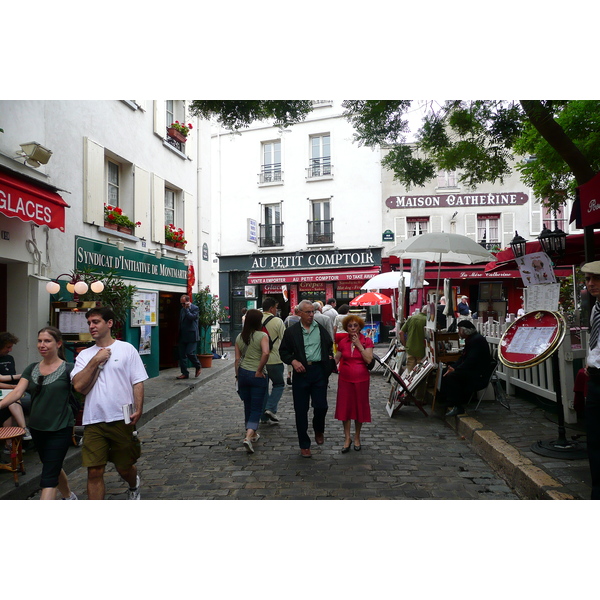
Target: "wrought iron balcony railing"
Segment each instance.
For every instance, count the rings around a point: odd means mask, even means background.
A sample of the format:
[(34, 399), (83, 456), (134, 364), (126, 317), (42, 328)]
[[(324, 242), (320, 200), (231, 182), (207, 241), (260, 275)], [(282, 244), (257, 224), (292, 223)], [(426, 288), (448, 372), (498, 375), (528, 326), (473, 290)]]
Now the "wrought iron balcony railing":
[(327, 176), (332, 176), (332, 166), (330, 157), (324, 157), (322, 158), (315, 158), (310, 160), (310, 164), (307, 170), (307, 178), (313, 178)]
[(328, 220), (308, 221), (308, 245), (321, 244), (329, 244), (333, 243), (333, 219)]
[(259, 224), (259, 247), (268, 247), (283, 246), (283, 223), (279, 224)]
[(264, 165), (259, 176), (259, 184), (268, 183), (278, 183), (283, 181), (283, 172), (281, 169), (281, 163), (277, 163), (269, 165)]

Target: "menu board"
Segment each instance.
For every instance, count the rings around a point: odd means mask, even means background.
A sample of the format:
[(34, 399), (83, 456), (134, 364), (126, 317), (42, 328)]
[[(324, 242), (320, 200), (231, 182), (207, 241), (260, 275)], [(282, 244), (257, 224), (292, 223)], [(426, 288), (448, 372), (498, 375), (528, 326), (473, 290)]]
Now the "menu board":
[(153, 326), (157, 325), (157, 308), (158, 292), (149, 291), (147, 292), (138, 290), (134, 296), (133, 303), (133, 307), (131, 310), (131, 327)]
[(555, 352), (564, 338), (566, 327), (564, 319), (560, 313), (543, 310), (529, 312), (512, 323), (502, 336), (498, 349), (498, 356), (501, 362), (506, 366), (517, 369), (532, 367), (544, 361)]
[(526, 298), (526, 308), (527, 312), (540, 310), (557, 311), (559, 306), (560, 284), (555, 282), (554, 284), (546, 284), (532, 285), (526, 288), (525, 292)]
[(58, 327), (63, 334), (70, 334), (89, 333), (89, 329), (86, 317), (86, 311), (81, 312), (79, 311), (61, 310), (58, 314)]

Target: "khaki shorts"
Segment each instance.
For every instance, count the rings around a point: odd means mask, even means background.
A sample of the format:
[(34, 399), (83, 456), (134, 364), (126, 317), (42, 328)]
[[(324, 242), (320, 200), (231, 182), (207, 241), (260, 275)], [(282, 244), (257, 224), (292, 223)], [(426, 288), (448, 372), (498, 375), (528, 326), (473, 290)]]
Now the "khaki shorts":
[(108, 423), (97, 423), (85, 426), (83, 438), (82, 455), (82, 463), (84, 467), (91, 467), (104, 466), (110, 460), (117, 468), (126, 469), (134, 465), (141, 455), (141, 445), (139, 439), (133, 435), (135, 424), (126, 424), (121, 420)]

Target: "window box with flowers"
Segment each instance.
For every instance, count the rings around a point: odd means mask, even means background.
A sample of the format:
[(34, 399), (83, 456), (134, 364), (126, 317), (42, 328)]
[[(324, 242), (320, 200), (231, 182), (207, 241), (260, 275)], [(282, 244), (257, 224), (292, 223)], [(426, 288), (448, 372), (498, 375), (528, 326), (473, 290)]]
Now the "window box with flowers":
[(105, 203), (104, 208), (104, 227), (133, 235), (135, 228), (141, 225), (141, 222), (133, 222), (125, 215), (120, 207), (114, 207)]
[(171, 126), (167, 128), (167, 132), (168, 136), (172, 138), (181, 143), (185, 143), (190, 130), (194, 128), (190, 122), (187, 125), (179, 123), (179, 121), (175, 121)]
[(184, 249), (187, 243), (184, 232), (181, 228), (177, 228), (172, 224), (165, 226), (165, 245), (177, 248), (181, 248)]

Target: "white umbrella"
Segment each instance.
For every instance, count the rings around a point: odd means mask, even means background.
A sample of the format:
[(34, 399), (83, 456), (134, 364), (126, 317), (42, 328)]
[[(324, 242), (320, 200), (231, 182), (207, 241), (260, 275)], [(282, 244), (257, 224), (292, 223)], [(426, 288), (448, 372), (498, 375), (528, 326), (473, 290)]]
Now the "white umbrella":
[[(360, 289), (372, 290), (379, 289), (397, 289), (402, 276), (407, 287), (411, 287), (410, 282), (410, 272), (391, 271), (389, 272), (381, 273), (371, 278), (362, 285)], [(424, 281), (424, 285), (428, 285), (428, 281)]]
[(464, 235), (440, 232), (441, 233), (428, 233), (411, 237), (405, 240), (390, 250), (390, 255), (398, 256), (402, 259), (417, 259), (438, 263), (438, 268), (436, 294), (436, 305), (437, 303), (437, 292), (439, 285), (441, 265), (442, 261), (464, 264), (473, 264), (483, 262), (489, 262), (495, 260), (494, 255), (472, 239)]
[(439, 232), (441, 233), (428, 233), (411, 237), (405, 240), (390, 250), (390, 254), (398, 256), (403, 259), (416, 259), (439, 263), (443, 261), (464, 264), (470, 264), (494, 261), (495, 256), (469, 237), (457, 234)]

